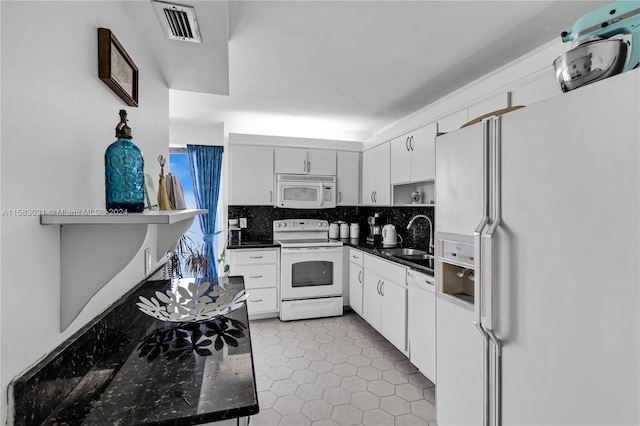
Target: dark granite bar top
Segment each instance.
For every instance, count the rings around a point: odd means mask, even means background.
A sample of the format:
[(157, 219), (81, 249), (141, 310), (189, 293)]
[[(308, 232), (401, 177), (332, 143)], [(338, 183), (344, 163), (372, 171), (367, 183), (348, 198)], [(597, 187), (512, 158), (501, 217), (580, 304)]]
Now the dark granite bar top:
[[(136, 305), (140, 295), (148, 298), (172, 286), (169, 280), (152, 280), (143, 283), (111, 307), (108, 313), (70, 339), (10, 385), (10, 394), (13, 401), (12, 413), (15, 425), (193, 425), (252, 415), (259, 411), (246, 305), (205, 323), (180, 323), (160, 321), (139, 311)], [(217, 286), (221, 281), (236, 292), (244, 289), (243, 277), (203, 279)], [(128, 316), (124, 326), (122, 316)]]
[(355, 248), (362, 251), (385, 259), (408, 267), (422, 273), (433, 276), (434, 274), (434, 266), (433, 261), (422, 260), (418, 261), (410, 261), (389, 254), (383, 251), (381, 247), (375, 247), (366, 243), (366, 240), (362, 241), (359, 239), (339, 239), (343, 244), (343, 245)]
[(226, 249), (238, 249), (259, 248), (267, 248), (280, 247), (280, 244), (274, 241), (262, 240), (264, 241), (243, 241), (239, 244), (228, 244)]

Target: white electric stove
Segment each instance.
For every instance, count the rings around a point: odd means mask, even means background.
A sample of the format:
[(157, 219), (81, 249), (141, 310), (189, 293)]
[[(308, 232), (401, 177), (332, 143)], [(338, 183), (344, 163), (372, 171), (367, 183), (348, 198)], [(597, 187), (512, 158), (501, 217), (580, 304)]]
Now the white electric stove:
[(280, 319), (284, 321), (299, 319), (343, 315), (343, 290), (342, 275), (343, 253), (342, 242), (328, 238), (329, 226), (327, 220), (309, 219), (287, 219), (273, 221), (273, 238), (281, 247), (281, 267), (280, 292), (281, 298)]

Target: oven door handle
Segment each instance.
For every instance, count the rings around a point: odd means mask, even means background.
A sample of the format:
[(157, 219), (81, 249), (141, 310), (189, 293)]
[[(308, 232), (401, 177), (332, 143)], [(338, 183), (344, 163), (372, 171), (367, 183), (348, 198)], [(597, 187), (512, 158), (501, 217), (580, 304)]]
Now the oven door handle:
[(281, 246), (281, 254), (289, 253), (290, 254), (301, 254), (308, 253), (312, 254), (323, 253), (341, 253), (343, 250), (343, 246), (335, 246), (297, 247), (290, 247), (286, 248)]

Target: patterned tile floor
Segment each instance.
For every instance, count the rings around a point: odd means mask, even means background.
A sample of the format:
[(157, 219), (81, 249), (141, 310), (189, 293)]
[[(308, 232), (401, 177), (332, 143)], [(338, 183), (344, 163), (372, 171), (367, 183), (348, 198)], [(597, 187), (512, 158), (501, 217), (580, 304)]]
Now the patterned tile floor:
[(409, 361), (406, 357), (355, 313), (349, 311), (340, 317), (282, 322), (278, 319), (251, 320), (250, 327), (260, 409), (260, 413), (250, 418), (250, 426), (290, 425), (294, 426), (377, 425), (382, 426), (435, 425), (435, 387)]

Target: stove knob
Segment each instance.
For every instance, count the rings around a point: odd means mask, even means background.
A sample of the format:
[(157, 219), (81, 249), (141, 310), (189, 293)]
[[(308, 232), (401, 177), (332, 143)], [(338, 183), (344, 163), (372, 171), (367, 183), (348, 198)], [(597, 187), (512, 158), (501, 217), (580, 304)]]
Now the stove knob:
[(281, 226), (281, 224), (280, 223), (276, 223), (276, 228), (280, 228)]
[(318, 227), (322, 227), (323, 226), (322, 222), (318, 222)]
[(283, 227), (287, 227), (287, 223), (285, 223), (287, 222), (283, 223)]

